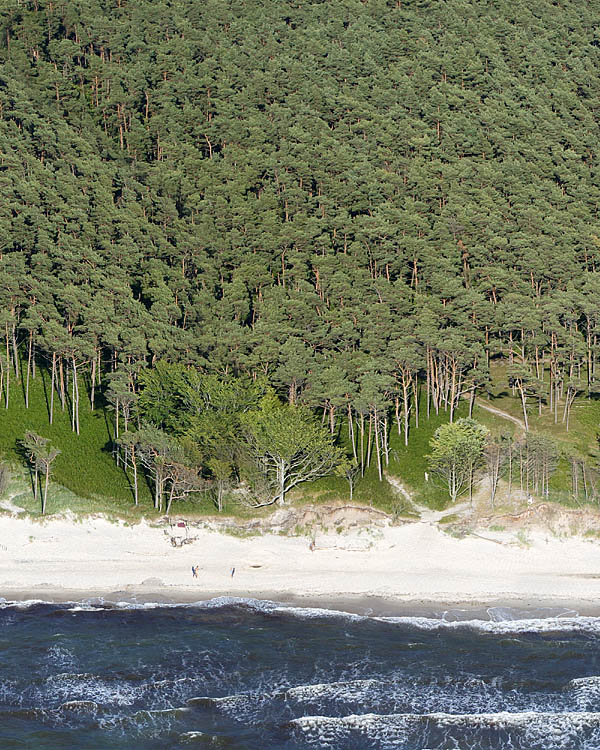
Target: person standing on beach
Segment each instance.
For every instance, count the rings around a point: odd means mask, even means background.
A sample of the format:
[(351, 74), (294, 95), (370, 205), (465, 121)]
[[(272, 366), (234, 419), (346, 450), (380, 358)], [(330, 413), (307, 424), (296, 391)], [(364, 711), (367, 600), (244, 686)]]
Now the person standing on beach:
[(233, 578), (235, 573), (235, 567), (232, 567), (231, 572), (231, 578)]
[(193, 577), (196, 578), (199, 576), (197, 574), (199, 565), (195, 565), (197, 566), (192, 566), (192, 569), (191, 567)]

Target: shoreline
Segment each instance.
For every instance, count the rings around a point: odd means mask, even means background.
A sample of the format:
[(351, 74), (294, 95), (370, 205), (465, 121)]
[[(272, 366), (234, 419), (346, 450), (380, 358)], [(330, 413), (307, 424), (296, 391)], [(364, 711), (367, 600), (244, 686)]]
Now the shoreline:
[(248, 592), (231, 590), (225, 593), (216, 591), (197, 592), (186, 587), (167, 587), (151, 590), (144, 586), (132, 587), (122, 590), (101, 590), (85, 591), (78, 589), (59, 589), (40, 585), (29, 589), (11, 589), (0, 586), (0, 602), (3, 598), (7, 604), (31, 602), (38, 602), (46, 604), (85, 603), (151, 605), (200, 605), (219, 599), (272, 602), (279, 606), (301, 609), (316, 609), (344, 614), (351, 614), (369, 617), (416, 617), (458, 620), (481, 620), (504, 619), (491, 616), (503, 610), (511, 616), (505, 619), (521, 619), (552, 617), (600, 617), (600, 602), (592, 600), (561, 600), (557, 599), (529, 600), (518, 597), (506, 597), (495, 600), (449, 600), (399, 599), (362, 595), (305, 596), (286, 592)]
[[(28, 518), (0, 515), (0, 597), (14, 602), (33, 599), (58, 602), (100, 599), (110, 602), (187, 604), (222, 597), (268, 600), (295, 607), (313, 607), (367, 615), (396, 616), (439, 616), (451, 610), (453, 617), (489, 618), (489, 608), (508, 609), (527, 617), (527, 612), (577, 612), (583, 615), (600, 616), (600, 543), (580, 537), (553, 537), (542, 531), (532, 532), (525, 547), (507, 535), (490, 539), (477, 535), (458, 539), (445, 533), (438, 526), (423, 521), (397, 526), (361, 527), (343, 534), (320, 532), (315, 549), (311, 549), (310, 538), (272, 534), (244, 537), (203, 529), (194, 529), (195, 542), (174, 549), (164, 528), (141, 523), (134, 527), (100, 518), (50, 518), (41, 523)], [(198, 578), (192, 577), (191, 566), (198, 566)]]

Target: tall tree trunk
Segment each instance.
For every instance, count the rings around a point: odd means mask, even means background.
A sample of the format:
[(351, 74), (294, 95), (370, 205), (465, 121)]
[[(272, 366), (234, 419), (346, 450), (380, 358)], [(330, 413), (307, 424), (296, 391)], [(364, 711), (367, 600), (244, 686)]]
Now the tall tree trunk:
[(91, 410), (94, 411), (95, 391), (96, 369), (96, 355), (95, 351), (92, 357), (91, 368), (91, 379), (90, 398)]
[(71, 401), (72, 399), (71, 408), (71, 413), (72, 431), (75, 431), (75, 380), (73, 377), (71, 386), (72, 388)]
[(10, 379), (10, 363), (7, 358), (6, 365), (6, 369), (4, 375), (4, 379), (5, 405), (5, 409), (9, 409), (9, 401)]
[(568, 420), (570, 408), (570, 398), (571, 390), (568, 386), (566, 393), (564, 406), (562, 420), (563, 425), (566, 423), (566, 429), (568, 432)]
[(119, 453), (118, 449), (119, 433), (120, 424), (119, 423), (119, 411), (120, 407), (118, 398), (115, 401), (115, 436), (113, 448), (113, 454), (115, 457), (117, 467), (120, 465)]
[(156, 510), (162, 510), (163, 479), (162, 472), (157, 466), (155, 477), (155, 493), (154, 506)]
[(404, 405), (403, 415), (404, 431), (404, 443), (406, 447), (408, 445), (410, 414), (410, 402), (409, 383), (407, 383), (405, 373), (402, 376), (403, 399)]
[(43, 498), (42, 505), (42, 515), (45, 514), (47, 501), (47, 497), (49, 481), (49, 467), (46, 467), (45, 478)]
[(450, 394), (450, 423), (453, 423), (455, 407), (456, 393), (456, 364), (454, 361), (452, 364), (452, 372)]
[(79, 408), (79, 396), (78, 379), (76, 361), (73, 355), (72, 365), (73, 363), (73, 400), (74, 428), (77, 434), (80, 435)]
[(137, 463), (135, 445), (134, 443), (131, 450), (131, 461), (133, 470), (134, 478), (134, 502), (135, 506), (138, 506), (138, 482)]
[(458, 492), (457, 487), (457, 471), (455, 466), (451, 471), (450, 484), (450, 490), (452, 504), (456, 502)]
[(63, 411), (64, 411), (66, 403), (65, 379), (64, 374), (63, 357), (61, 356), (59, 359), (59, 378), (60, 392), (61, 406)]
[(171, 487), (169, 493), (166, 509), (166, 515), (169, 516), (172, 503), (173, 499), (175, 486), (172, 482)]
[(26, 408), (29, 408), (29, 392), (30, 378), (32, 358), (33, 344), (33, 331), (31, 330), (29, 335), (28, 348), (28, 355), (26, 375), (25, 400), (25, 404)]
[(13, 359), (15, 374), (15, 379), (19, 382), (19, 360), (17, 348), (16, 331), (16, 327), (13, 322), (12, 329), (12, 339)]
[(348, 401), (348, 414), (349, 436), (351, 442), (354, 460), (357, 461), (356, 439), (354, 427), (353, 418), (351, 407)]
[(73, 375), (71, 387), (72, 392), (71, 397), (72, 398), (71, 411), (72, 431), (76, 431), (76, 404), (75, 381), (76, 381), (75, 374), (75, 362), (73, 357), (72, 359)]
[(380, 483), (383, 479), (383, 474), (381, 470), (381, 437), (379, 429), (379, 420), (376, 408), (374, 417), (375, 425), (374, 423), (375, 437), (375, 454), (377, 458), (377, 473)]
[(592, 362), (592, 345), (591, 326), (589, 318), (587, 319), (586, 340), (587, 350), (586, 354), (587, 366), (587, 382), (588, 398), (591, 390)]
[(364, 456), (364, 414), (360, 413), (360, 461), (361, 477), (364, 477), (364, 463), (365, 465)]
[(427, 350), (426, 382), (426, 411), (427, 419), (431, 418), (430, 417), (430, 412), (431, 390), (431, 379), (430, 375), (429, 354), (429, 347)]
[(381, 448), (381, 440), (379, 424), (379, 420), (377, 410), (374, 410), (374, 422), (375, 440), (376, 452), (378, 475), (379, 481), (382, 481), (383, 478), (382, 473)]
[(285, 461), (280, 460), (277, 471), (278, 477), (278, 505), (284, 505), (285, 503)]
[(415, 409), (415, 428), (418, 429), (419, 427), (419, 387), (418, 374), (414, 375), (413, 389)]
[(529, 428), (527, 415), (526, 402), (525, 390), (523, 384), (519, 388), (522, 404), (525, 428), (526, 432), (528, 432)]
[(11, 367), (11, 358), (9, 344), (9, 336), (8, 323), (7, 321), (5, 331), (6, 357), (5, 389), (5, 408), (8, 409), (9, 407), (10, 375)]
[(6, 363), (7, 373), (10, 373), (11, 365), (11, 359), (9, 341), (9, 335), (8, 322), (6, 322), (5, 327), (5, 341), (6, 359)]
[(50, 412), (50, 416), (49, 420), (51, 426), (53, 423), (53, 416), (54, 398), (56, 375), (56, 352), (53, 352), (52, 359), (51, 382)]
[(437, 415), (439, 414), (440, 400), (440, 389), (441, 385), (438, 365), (432, 353), (432, 377), (431, 381), (432, 385), (432, 399), (436, 414)]
[(389, 466), (389, 449), (388, 426), (388, 416), (386, 412), (383, 421), (383, 450), (385, 461), (386, 467)]

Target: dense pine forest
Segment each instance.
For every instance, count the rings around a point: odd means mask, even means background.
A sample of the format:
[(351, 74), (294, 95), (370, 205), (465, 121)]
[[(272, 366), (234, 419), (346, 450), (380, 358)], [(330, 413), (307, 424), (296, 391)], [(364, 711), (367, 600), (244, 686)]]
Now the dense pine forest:
[[(423, 425), (472, 415), (474, 402), (500, 386), (516, 401), (527, 432), (533, 414), (567, 428), (573, 404), (600, 393), (600, 126), (600, 30), (595, 5), (583, 2), (341, 0), (334, 3), (281, 0), (5, 0), (0, 15), (0, 381), (6, 450), (17, 450), (47, 477), (48, 428), (60, 417), (83, 444), (91, 412), (110, 413), (108, 457), (125, 472), (138, 502), (138, 475), (149, 479), (157, 508), (209, 490), (219, 508), (225, 492), (241, 486), (254, 506), (282, 500), (298, 483), (337, 471), (346, 490), (369, 470), (382, 480), (393, 442), (404, 448)], [(586, 481), (586, 456), (571, 458), (574, 486)], [(36, 403), (37, 416), (24, 425), (23, 416)], [(544, 468), (534, 489), (549, 487)]]

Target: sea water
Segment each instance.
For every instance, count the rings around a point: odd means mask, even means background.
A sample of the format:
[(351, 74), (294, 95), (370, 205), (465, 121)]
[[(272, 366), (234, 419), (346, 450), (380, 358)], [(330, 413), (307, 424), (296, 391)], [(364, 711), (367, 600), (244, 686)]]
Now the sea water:
[(0, 749), (121, 748), (142, 750), (176, 748), (285, 748), (504, 749), (600, 748), (600, 619), (568, 613), (524, 619), (509, 611), (491, 610), (477, 619), (457, 619), (457, 612), (431, 617), (369, 617), (315, 609), (294, 608), (269, 602), (223, 598), (190, 605), (172, 605), (93, 602), (59, 604), (0, 601)]

